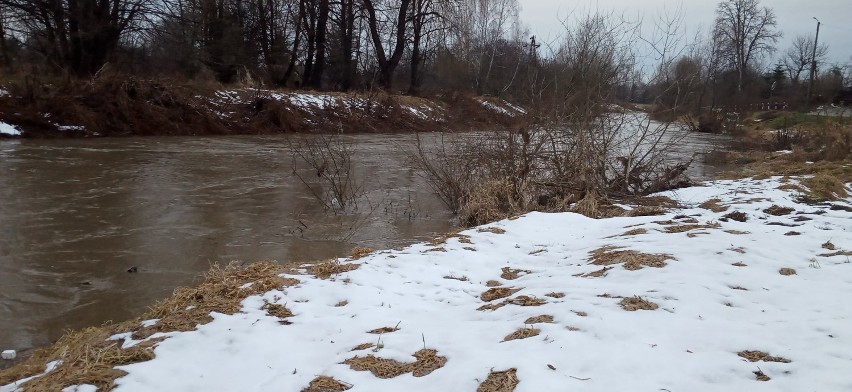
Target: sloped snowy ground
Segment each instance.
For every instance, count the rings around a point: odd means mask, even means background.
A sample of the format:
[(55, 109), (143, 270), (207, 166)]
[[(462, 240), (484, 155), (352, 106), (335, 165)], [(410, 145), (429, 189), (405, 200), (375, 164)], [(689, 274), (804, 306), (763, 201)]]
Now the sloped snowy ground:
[[(243, 301), (243, 312), (231, 316), (215, 314), (214, 321), (191, 332), (176, 333), (158, 345), (155, 360), (121, 367), (130, 374), (118, 380), (116, 391), (270, 391), (300, 391), (319, 375), (334, 377), (357, 391), (474, 391), (490, 372), (517, 368), (517, 391), (852, 391), (852, 258), (842, 254), (852, 249), (852, 215), (848, 199), (831, 207), (797, 204), (794, 192), (776, 189), (783, 184), (775, 179), (723, 181), (667, 193), (686, 207), (663, 216), (618, 218), (595, 220), (571, 213), (552, 214), (536, 213), (463, 232), (439, 245), (419, 244), (400, 250), (380, 252), (352, 262), (361, 267), (324, 281), (309, 275), (291, 275), (302, 283)], [(388, 380), (342, 363), (351, 357), (368, 355), (414, 363), (413, 354), (426, 346), (447, 359), (445, 366), (421, 378), (408, 373)], [(665, 266), (629, 270), (615, 263), (599, 277), (585, 275), (604, 268), (590, 263), (590, 252), (610, 245), (647, 254), (666, 254)], [(266, 301), (284, 305), (294, 313), (287, 326), (261, 309)], [(659, 306), (654, 310), (626, 311), (618, 303), (636, 295)], [(747, 350), (762, 351), (790, 362), (749, 362), (736, 353)], [(490, 286), (519, 289), (509, 297), (486, 302), (480, 297)], [(538, 336), (508, 341), (503, 338), (522, 327), (540, 329)], [(713, 198), (729, 210), (716, 213), (697, 206)], [(794, 209), (788, 215), (774, 216), (763, 211), (775, 205)], [(552, 315), (553, 323), (526, 324), (529, 317)], [(727, 220), (722, 216), (735, 211), (747, 214), (747, 222)], [(367, 332), (384, 326), (399, 329), (382, 335)], [(505, 306), (478, 311), (484, 305), (508, 302)], [(754, 372), (760, 370), (771, 380), (759, 382)], [(795, 275), (780, 275), (781, 268), (795, 268)], [(539, 306), (521, 306), (520, 295)], [(352, 351), (364, 342), (380, 346)], [(523, 271), (503, 275), (504, 266)]]

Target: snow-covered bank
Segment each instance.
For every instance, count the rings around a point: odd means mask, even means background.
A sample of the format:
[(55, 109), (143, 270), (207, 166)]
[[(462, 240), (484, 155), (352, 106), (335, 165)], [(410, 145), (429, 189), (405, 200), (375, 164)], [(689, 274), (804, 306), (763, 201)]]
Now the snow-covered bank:
[[(475, 391), (492, 372), (516, 369), (501, 380), (519, 391), (687, 391), (839, 391), (852, 389), (852, 307), (847, 300), (852, 294), (852, 202), (849, 198), (831, 205), (813, 206), (797, 203), (792, 181), (775, 179), (720, 181), (664, 194), (682, 203), (683, 208), (658, 216), (594, 220), (573, 213), (549, 214), (536, 213), (459, 233), (442, 241), (375, 253), (357, 260), (340, 260), (344, 271), (325, 280), (305, 272), (286, 275), (301, 283), (243, 300), (242, 311), (233, 315), (213, 314), (214, 320), (190, 332), (168, 333), (169, 338), (157, 344), (155, 360), (119, 367), (129, 374), (117, 380), (117, 391), (275, 390), (301, 391), (319, 376), (330, 376), (352, 391)], [(268, 304), (280, 304), (290, 312), (271, 312)], [(121, 334), (126, 347), (138, 343)]]

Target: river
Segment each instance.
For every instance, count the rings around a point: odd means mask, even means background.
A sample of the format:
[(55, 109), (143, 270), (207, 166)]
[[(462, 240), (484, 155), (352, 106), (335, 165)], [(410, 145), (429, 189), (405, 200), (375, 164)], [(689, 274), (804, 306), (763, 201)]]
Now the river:
[[(414, 135), (346, 135), (345, 139), (352, 147), (355, 184), (361, 187), (358, 210), (335, 214), (326, 209), (293, 173), (294, 162), (308, 183), (318, 182), (302, 161), (293, 158), (292, 144), (315, 136), (162, 137), (49, 140), (0, 140), (0, 349), (29, 350), (52, 343), (66, 331), (139, 316), (152, 303), (168, 296), (177, 286), (191, 284), (214, 263), (241, 260), (307, 261), (347, 255), (353, 247), (390, 248), (428, 239), (453, 228), (454, 220), (426, 183), (408, 163), (401, 146), (413, 144)], [(677, 151), (684, 156), (717, 146), (722, 139), (718, 136), (691, 134)], [(709, 169), (697, 164), (690, 173), (697, 178), (707, 177)], [(136, 266), (138, 273), (126, 272)]]

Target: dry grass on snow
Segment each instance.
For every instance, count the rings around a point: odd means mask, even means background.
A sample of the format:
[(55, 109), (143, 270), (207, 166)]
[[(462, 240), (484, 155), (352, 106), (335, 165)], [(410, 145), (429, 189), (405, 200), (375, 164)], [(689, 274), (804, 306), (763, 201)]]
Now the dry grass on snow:
[(376, 357), (372, 355), (361, 357), (356, 356), (345, 361), (343, 363), (349, 365), (351, 369), (358, 371), (369, 371), (376, 377), (384, 379), (393, 378), (404, 374), (411, 373), (415, 377), (423, 377), (444, 366), (447, 361), (446, 357), (438, 356), (436, 350), (428, 349), (421, 349), (413, 355), (416, 359), (416, 362), (405, 363), (390, 359)]
[(517, 369), (513, 368), (503, 371), (491, 371), (486, 380), (485, 380), (477, 387), (477, 392), (513, 392), (520, 382), (517, 376)]
[(622, 299), (619, 304), (623, 309), (627, 311), (648, 310), (656, 310), (658, 307), (658, 305), (652, 302), (646, 300), (638, 296), (629, 297)]
[(307, 272), (321, 279), (327, 279), (338, 274), (351, 271), (359, 268), (360, 264), (344, 263), (340, 263), (338, 260), (334, 259), (325, 262), (309, 266)]
[[(590, 260), (594, 265), (607, 266), (622, 264), (625, 269), (630, 270), (638, 270), (644, 267), (662, 268), (667, 265), (665, 260), (674, 259), (672, 256), (665, 254), (649, 254), (631, 250), (624, 250), (621, 248), (610, 246), (609, 246), (590, 251)], [(600, 271), (601, 275), (607, 271)]]
[(510, 334), (505, 337), (503, 341), (509, 341), (530, 338), (530, 337), (539, 336), (540, 330), (535, 328), (531, 328), (523, 327)]
[(351, 389), (352, 385), (341, 382), (331, 377), (325, 376), (318, 376), (310, 382), (307, 388), (304, 389), (300, 392), (342, 392)]

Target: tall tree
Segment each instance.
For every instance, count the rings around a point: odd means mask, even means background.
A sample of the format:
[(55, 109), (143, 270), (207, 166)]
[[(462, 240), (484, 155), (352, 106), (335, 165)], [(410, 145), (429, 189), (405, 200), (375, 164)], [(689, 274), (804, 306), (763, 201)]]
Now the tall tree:
[(725, 0), (718, 5), (714, 33), (719, 44), (718, 49), (721, 55), (737, 73), (737, 90), (742, 92), (745, 77), (750, 65), (762, 55), (773, 52), (775, 48), (775, 44), (782, 34), (776, 30), (776, 18), (773, 10), (767, 7), (761, 7), (759, 0)]
[(379, 19), (376, 7), (373, 0), (363, 0), (363, 6), (367, 13), (370, 35), (372, 39), (379, 68), (379, 81), (381, 86), (388, 89), (392, 87), (394, 72), (403, 56), (406, 46), (407, 23), (409, 15), (408, 10), (412, 0), (399, 0), (397, 12), (391, 32), (394, 38), (393, 50), (388, 57), (384, 47), (381, 28), (382, 23)]

